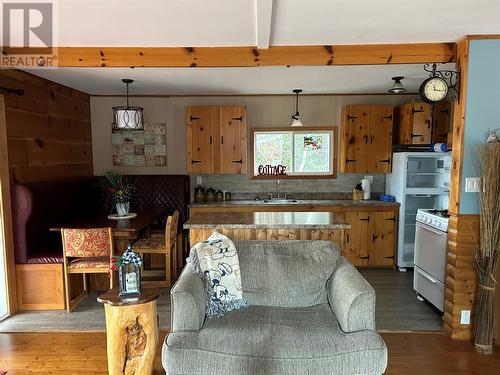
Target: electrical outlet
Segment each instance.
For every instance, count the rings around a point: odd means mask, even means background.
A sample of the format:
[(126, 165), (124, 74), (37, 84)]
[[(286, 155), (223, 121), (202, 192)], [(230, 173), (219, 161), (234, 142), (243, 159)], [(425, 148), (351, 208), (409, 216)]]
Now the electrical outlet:
[(373, 184), (373, 177), (372, 175), (368, 175), (363, 177), (366, 178), (369, 180), (370, 184)]
[(469, 310), (461, 310), (460, 324), (461, 324), (465, 325), (470, 324), (470, 319), (471, 311)]
[(481, 185), (479, 177), (471, 177), (465, 179), (465, 192), (480, 192)]
[(202, 183), (202, 176), (197, 176), (196, 179), (196, 183), (197, 185), (201, 185)]

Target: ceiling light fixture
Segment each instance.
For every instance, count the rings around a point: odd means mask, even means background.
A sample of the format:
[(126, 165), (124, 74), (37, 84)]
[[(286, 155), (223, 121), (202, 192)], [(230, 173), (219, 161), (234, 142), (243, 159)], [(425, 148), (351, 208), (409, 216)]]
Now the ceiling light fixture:
[(144, 130), (143, 113), (143, 107), (131, 106), (129, 104), (129, 84), (135, 82), (131, 79), (122, 79), (122, 82), (126, 84), (126, 97), (127, 99), (126, 106), (115, 106), (112, 108), (113, 112), (113, 130)]
[(397, 94), (406, 92), (407, 91), (406, 89), (401, 82), (401, 80), (405, 77), (401, 76), (394, 76), (396, 77), (392, 77), (392, 79), (394, 82), (393, 86), (387, 91), (390, 93)]
[(303, 91), (300, 89), (294, 89), (293, 91), (296, 95), (296, 99), (295, 114), (292, 115), (292, 122), (290, 126), (293, 127), (302, 127), (303, 125), (300, 119), (299, 114), (298, 106), (299, 102), (299, 94)]

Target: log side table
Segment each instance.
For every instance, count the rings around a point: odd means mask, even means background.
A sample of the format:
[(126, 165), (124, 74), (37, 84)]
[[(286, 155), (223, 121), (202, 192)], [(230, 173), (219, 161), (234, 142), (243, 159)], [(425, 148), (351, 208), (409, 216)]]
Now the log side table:
[(118, 288), (114, 288), (97, 297), (97, 301), (104, 304), (106, 321), (107, 343), (108, 373), (112, 375), (119, 374), (141, 374), (148, 375), (153, 374), (153, 367), (159, 336), (159, 332), (156, 301), (160, 294), (160, 290), (155, 288), (146, 288), (136, 300), (120, 299)]

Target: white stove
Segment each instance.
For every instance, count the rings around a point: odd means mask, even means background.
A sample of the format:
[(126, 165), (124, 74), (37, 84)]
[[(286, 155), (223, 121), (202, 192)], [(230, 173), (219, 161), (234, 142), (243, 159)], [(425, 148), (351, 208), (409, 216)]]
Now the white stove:
[(417, 298), (420, 300), (426, 299), (442, 312), (444, 309), (444, 296), (445, 284), (444, 286), (447, 248), (447, 236), (449, 216), (447, 210), (425, 209), (418, 209), (416, 219), (415, 248), (414, 288), (417, 293)]
[(444, 232), (448, 232), (448, 227), (449, 215), (447, 210), (427, 209), (418, 209), (417, 212), (416, 221), (423, 223), (429, 226), (440, 230)]

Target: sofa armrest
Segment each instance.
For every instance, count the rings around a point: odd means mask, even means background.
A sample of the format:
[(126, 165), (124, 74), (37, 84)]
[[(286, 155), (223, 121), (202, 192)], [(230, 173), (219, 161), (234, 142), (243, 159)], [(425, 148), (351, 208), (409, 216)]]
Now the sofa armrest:
[(184, 268), (179, 278), (171, 290), (171, 306), (172, 332), (191, 331), (195, 331), (200, 330), (203, 325), (205, 318), (205, 292), (203, 283), (200, 277), (192, 272), (188, 263)]
[(340, 257), (338, 266), (328, 283), (328, 297), (329, 303), (336, 317), (343, 332), (348, 333), (363, 330), (375, 330), (375, 291), (371, 286), (352, 265), (344, 257)]

